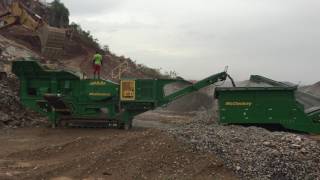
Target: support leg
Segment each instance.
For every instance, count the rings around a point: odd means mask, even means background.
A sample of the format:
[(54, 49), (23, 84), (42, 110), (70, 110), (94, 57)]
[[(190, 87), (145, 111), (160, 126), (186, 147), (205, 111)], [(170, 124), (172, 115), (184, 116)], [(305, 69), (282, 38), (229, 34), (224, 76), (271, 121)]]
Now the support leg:
[(133, 118), (131, 114), (127, 111), (123, 112), (122, 116), (121, 114), (120, 125), (126, 130), (128, 130), (132, 128), (132, 122)]

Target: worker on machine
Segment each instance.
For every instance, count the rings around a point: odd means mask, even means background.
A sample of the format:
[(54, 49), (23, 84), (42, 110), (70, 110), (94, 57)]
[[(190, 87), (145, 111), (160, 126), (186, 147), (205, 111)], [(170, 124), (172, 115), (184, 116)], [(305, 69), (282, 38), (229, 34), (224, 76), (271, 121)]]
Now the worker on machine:
[(102, 67), (103, 65), (103, 58), (101, 54), (97, 51), (96, 51), (95, 55), (93, 57), (93, 63), (94, 75), (94, 79), (96, 79), (96, 74), (98, 77), (99, 80), (100, 78), (101, 65)]

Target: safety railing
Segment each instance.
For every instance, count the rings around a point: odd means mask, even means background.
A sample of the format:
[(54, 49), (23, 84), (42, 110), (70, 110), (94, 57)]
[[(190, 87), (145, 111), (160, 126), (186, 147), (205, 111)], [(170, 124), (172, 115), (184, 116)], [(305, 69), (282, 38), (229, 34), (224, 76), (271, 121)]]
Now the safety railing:
[(117, 66), (112, 70), (111, 75), (113, 79), (121, 79), (122, 74), (128, 70), (129, 65), (130, 64), (126, 61), (122, 63)]

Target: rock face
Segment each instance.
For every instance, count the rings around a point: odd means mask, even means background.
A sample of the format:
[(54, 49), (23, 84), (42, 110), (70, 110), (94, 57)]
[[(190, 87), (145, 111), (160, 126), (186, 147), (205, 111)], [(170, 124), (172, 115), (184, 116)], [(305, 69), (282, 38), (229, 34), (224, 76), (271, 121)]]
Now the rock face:
[[(25, 57), (39, 57), (34, 53), (33, 53), (28, 49), (27, 48), (12, 41), (0, 35), (0, 73), (4, 72), (7, 74), (11, 74), (11, 62), (14, 60), (18, 58)], [(2, 79), (2, 74), (0, 74), (0, 79)]]
[(195, 151), (207, 151), (214, 152), (222, 158), (228, 167), (232, 169), (244, 179), (320, 179), (320, 142), (310, 139), (310, 135), (296, 134), (285, 132), (271, 132), (263, 128), (253, 127), (245, 127), (232, 125), (228, 126), (223, 126), (218, 124), (213, 121), (214, 117), (213, 111), (209, 111), (203, 110), (194, 118), (192, 122), (182, 127), (169, 129), (169, 133), (182, 140), (193, 145)]
[(20, 103), (19, 98), (17, 95), (18, 89), (18, 80), (13, 77), (11, 77), (0, 80), (0, 128), (6, 127), (8, 128), (12, 127), (16, 127), (37, 126), (41, 124), (45, 124), (46, 122), (45, 118), (42, 117), (35, 113), (25, 109)]

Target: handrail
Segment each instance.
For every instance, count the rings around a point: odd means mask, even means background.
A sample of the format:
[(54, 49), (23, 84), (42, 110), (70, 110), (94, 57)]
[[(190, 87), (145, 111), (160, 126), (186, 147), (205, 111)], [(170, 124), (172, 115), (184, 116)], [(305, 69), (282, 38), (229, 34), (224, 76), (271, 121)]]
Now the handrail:
[(111, 77), (114, 79), (121, 79), (122, 74), (126, 71), (128, 70), (129, 65), (128, 61), (126, 61), (122, 63), (117, 66), (113, 69), (112, 68)]

